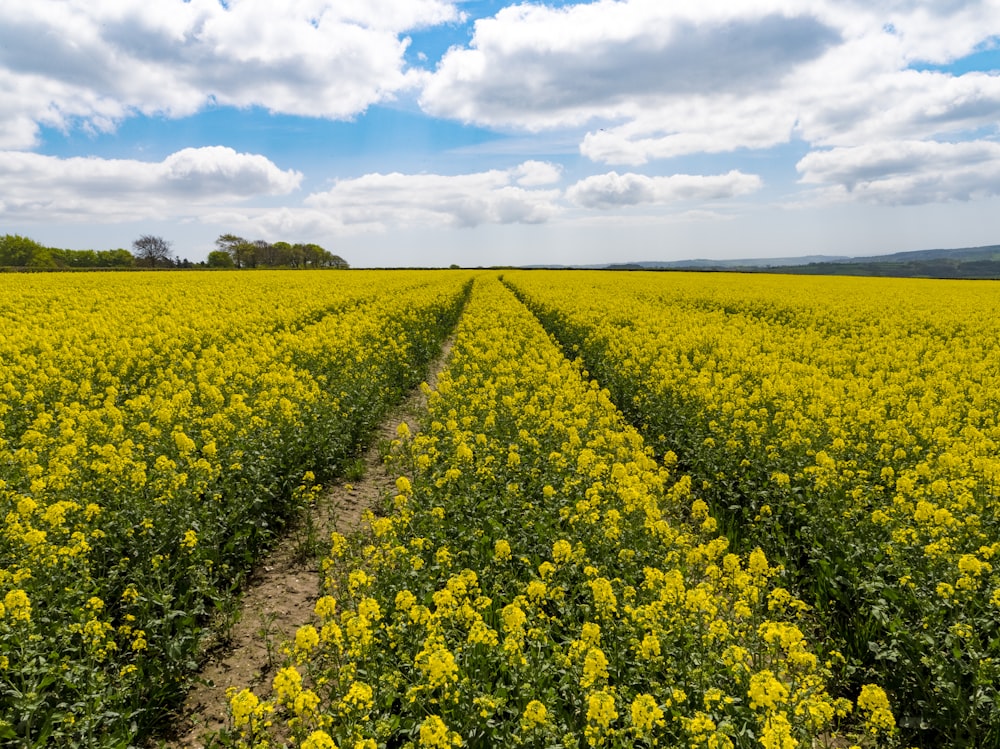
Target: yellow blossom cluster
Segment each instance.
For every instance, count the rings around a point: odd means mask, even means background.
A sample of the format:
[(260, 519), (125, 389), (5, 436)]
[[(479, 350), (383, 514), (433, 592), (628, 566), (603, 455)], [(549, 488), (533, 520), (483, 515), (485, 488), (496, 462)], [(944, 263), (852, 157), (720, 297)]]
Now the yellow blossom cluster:
[[(738, 555), (711, 522), (697, 484), (655, 455), (601, 387), (564, 354), (529, 311), (497, 279), (479, 276), (460, 322), (447, 366), (434, 389), (427, 387), (428, 412), (419, 431), (399, 430), (391, 463), (403, 473), (392, 496), (368, 518), (369, 531), (347, 539), (336, 535), (324, 585), (321, 621), (311, 627), (337, 626), (340, 637), (321, 637), (306, 661), (291, 666), (310, 676), (321, 698), (315, 714), (303, 715), (276, 691), (286, 727), (299, 742), (322, 729), (341, 747), (362, 741), (412, 747), (492, 746), (663, 747), (811, 746), (837, 739), (838, 723), (852, 705), (828, 693), (830, 671), (808, 642), (801, 618), (807, 607), (780, 584), (786, 574), (760, 549)], [(360, 679), (372, 692), (366, 715), (343, 707)], [(887, 734), (868, 732), (864, 740), (880, 743)]]
[(819, 647), (843, 651), (853, 672), (869, 671), (891, 693), (899, 727), (921, 746), (986, 746), (1000, 743), (1000, 615), (997, 518), (1000, 478), (1000, 357), (1000, 289), (995, 284), (924, 280), (713, 274), (575, 274), (568, 279), (549, 273), (510, 273), (505, 279), (565, 349), (575, 353), (659, 454), (677, 460), (736, 549), (761, 548), (786, 567), (788, 588), (810, 605), (827, 639)]
[[(382, 414), (417, 381), (456, 319), (467, 292), (469, 274), (395, 272), (339, 274), (215, 273), (167, 273), (6, 275), (0, 279), (0, 591), (1, 735), (19, 745), (126, 745), (163, 719), (157, 711), (176, 704), (199, 648), (199, 632), (239, 586), (242, 577), (287, 518), (316, 493), (316, 482), (334, 476)], [(238, 712), (244, 725), (257, 727), (256, 708), (245, 694)], [(304, 634), (295, 645), (303, 659), (318, 638)]]

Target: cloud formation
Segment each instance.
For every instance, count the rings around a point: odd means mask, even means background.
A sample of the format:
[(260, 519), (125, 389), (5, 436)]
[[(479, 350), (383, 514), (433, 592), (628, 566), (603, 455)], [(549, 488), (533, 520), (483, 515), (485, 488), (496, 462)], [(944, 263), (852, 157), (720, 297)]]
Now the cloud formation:
[(288, 194), (299, 187), (303, 175), (293, 170), (282, 170), (264, 156), (238, 153), (229, 147), (184, 148), (159, 162), (74, 157), (66, 159), (24, 152), (0, 151), (0, 182), (3, 186), (3, 203), (0, 215), (8, 220), (49, 221), (53, 220), (90, 221), (96, 215), (109, 222), (156, 218), (183, 217), (202, 207), (235, 203), (258, 197)]
[(367, 226), (379, 231), (388, 226), (429, 227), (440, 226), (471, 227), (483, 224), (544, 223), (560, 211), (557, 201), (561, 194), (558, 190), (527, 189), (534, 185), (551, 183), (558, 178), (558, 168), (541, 162), (526, 162), (512, 169), (458, 175), (381, 173), (368, 174), (356, 179), (338, 181), (330, 190), (310, 195), (305, 201), (306, 207), (327, 212), (346, 226)]
[[(598, 163), (635, 166), (686, 155), (768, 149), (799, 140), (821, 150), (820, 162), (851, 153), (853, 158), (873, 157), (869, 170), (883, 163), (866, 144), (981, 140), (988, 152), (1000, 119), (1000, 75), (997, 71), (956, 74), (934, 69), (997, 44), (1000, 37), (1000, 6), (990, 0), (940, 3), (900, 0), (871, 3), (858, 0), (749, 0), (742, 2), (663, 3), (650, 0), (600, 0), (557, 8), (523, 4), (502, 9), (494, 18), (478, 20), (470, 46), (449, 51), (423, 89), (421, 102), (429, 113), (488, 126), (519, 128), (530, 132), (584, 125), (593, 128), (580, 140), (580, 153)], [(942, 190), (906, 188), (907, 199), (941, 200), (971, 194), (966, 179), (941, 178)], [(965, 172), (969, 181), (989, 169)], [(887, 171), (883, 187), (895, 184)], [(992, 192), (987, 183), (978, 192)]]
[(80, 126), (105, 132), (133, 113), (187, 116), (208, 105), (259, 106), (273, 112), (332, 118), (349, 117), (419, 82), (418, 72), (404, 70), (405, 31), (460, 19), (454, 4), (443, 0), (296, 0), (287, 4), (263, 0), (196, 0), (150, 3), (139, 0), (0, 0), (0, 148), (30, 148), (36, 144), (39, 124), (63, 129)]
[(652, 177), (633, 173), (619, 174), (615, 172), (592, 176), (579, 181), (567, 190), (567, 198), (579, 206), (586, 208), (607, 209), (644, 204), (668, 204), (680, 201), (713, 201), (753, 193), (761, 188), (762, 180), (756, 175), (748, 175), (734, 169), (727, 174), (710, 176), (679, 174), (661, 177)]
[[(449, 0), (163, 0), (0, 0), (0, 217), (10, 221), (115, 222), (156, 218), (218, 224), (269, 236), (317, 236), (445, 227), (662, 221), (668, 216), (705, 216), (704, 209), (760, 193), (763, 173), (773, 185), (796, 174), (811, 203), (942, 204), (1000, 195), (1000, 71), (948, 67), (953, 62), (1000, 45), (1000, 4), (995, 0), (701, 0), (697, 3), (627, 0), (513, 2), (474, 24), (468, 42), (449, 47), (433, 70), (409, 67), (411, 43), (433, 57), (462, 35), (463, 9), (488, 6)], [(87, 147), (85, 137), (60, 138), (41, 129), (112, 134), (128, 118), (155, 117), (157, 135), (170, 128), (162, 119), (192, 117), (178, 132), (194, 132), (198, 111), (226, 107), (249, 111), (221, 119), (271, 126), (264, 111), (303, 116), (293, 126), (313, 136), (276, 156), (266, 138), (240, 140), (244, 153), (222, 146), (178, 150), (160, 162), (46, 156), (31, 150)], [(317, 118), (347, 119), (396, 98), (401, 103), (356, 123), (364, 137), (342, 136), (349, 126), (312, 130)], [(381, 126), (401, 121), (413, 126), (380, 151)], [(435, 159), (452, 164), (468, 155), (476, 163), (463, 174), (443, 174)], [(331, 188), (280, 202), (273, 197), (294, 194), (305, 181)], [(724, 164), (713, 174), (659, 174), (697, 170), (691, 163)], [(351, 180), (322, 172), (319, 163), (350, 170)], [(475, 124), (492, 132), (485, 134), (434, 118)], [(441, 37), (416, 33), (452, 24)], [(221, 130), (209, 143), (235, 143)], [(325, 149), (314, 167), (308, 148)]]
[(821, 186), (823, 196), (835, 200), (854, 199), (885, 205), (920, 204), (970, 199), (1000, 195), (1000, 143), (981, 141), (954, 143), (923, 141), (893, 141), (812, 152), (801, 159), (797, 165), (804, 184)]
[(714, 95), (744, 94), (776, 86), (791, 66), (817, 57), (838, 40), (838, 32), (816, 17), (800, 12), (785, 12), (782, 3), (707, 3), (691, 4), (601, 0), (593, 3), (554, 8), (529, 4), (506, 7), (493, 18), (477, 21), (471, 47), (451, 49), (424, 88), (420, 102), (430, 113), (485, 125), (522, 127), (530, 130), (586, 123), (596, 118), (633, 118), (671, 98), (699, 95), (710, 90)]

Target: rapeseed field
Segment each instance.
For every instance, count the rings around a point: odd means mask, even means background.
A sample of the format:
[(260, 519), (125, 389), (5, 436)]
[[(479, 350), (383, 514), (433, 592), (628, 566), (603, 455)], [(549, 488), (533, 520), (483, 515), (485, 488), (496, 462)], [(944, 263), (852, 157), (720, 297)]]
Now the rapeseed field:
[(298, 631), (272, 684), (231, 690), (229, 728), (217, 741), (227, 746), (377, 749), (392, 747), (959, 747), (1000, 745), (1000, 537), (998, 525), (1000, 358), (1000, 293), (989, 283), (719, 274), (559, 272), (354, 271), (341, 273), (157, 273), (0, 276), (0, 741), (12, 746), (128, 747), (152, 740), (195, 671), (206, 626), (225, 613), (253, 565), (301, 504), (339, 477), (394, 402), (420, 382), (447, 335), (456, 341), (418, 430), (402, 426), (390, 452), (396, 489), (368, 514), (362, 532), (331, 538), (313, 621)]
[(232, 692), (232, 740), (237, 747), (280, 746), (282, 737), (303, 748), (508, 746), (625, 747), (847, 746), (843, 723), (866, 746), (891, 745), (897, 732), (887, 693), (876, 683), (866, 683), (853, 701), (829, 691), (844, 658), (832, 650), (822, 655), (810, 637), (808, 606), (788, 589), (789, 575), (759, 548), (736, 554), (673, 454), (656, 455), (587, 372), (568, 358), (527, 309), (494, 278), (480, 277), (461, 321), (448, 367), (430, 397), (427, 423), (415, 437), (404, 426), (397, 444), (398, 488), (381, 512), (368, 515), (369, 531), (349, 540), (335, 535), (314, 623), (301, 629), (267, 700), (246, 689)]
[(848, 660), (852, 693), (868, 678), (890, 691), (898, 723), (911, 742), (927, 746), (1000, 746), (1000, 589), (998, 512), (1000, 371), (999, 328), (1000, 287), (988, 282), (708, 274), (575, 275), (567, 284), (548, 274), (509, 274), (508, 281), (568, 351), (581, 358), (658, 453), (671, 450), (737, 549), (761, 548), (788, 571), (790, 588), (811, 607), (823, 650), (838, 649)]
[(0, 552), (0, 738), (15, 746), (131, 746), (163, 722), (194, 669), (201, 628), (227, 604), (251, 565), (311, 484), (337, 472), (393, 401), (419, 381), (463, 305), (467, 276), (401, 273), (303, 274), (138, 274), (9, 275), (0, 277), (0, 501), (3, 519)]

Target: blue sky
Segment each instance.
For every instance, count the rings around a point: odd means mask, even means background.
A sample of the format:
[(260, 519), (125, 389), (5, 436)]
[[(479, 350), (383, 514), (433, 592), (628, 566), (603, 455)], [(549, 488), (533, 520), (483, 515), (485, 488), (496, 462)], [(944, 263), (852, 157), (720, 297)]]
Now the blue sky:
[(60, 248), (127, 248), (141, 233), (161, 234), (181, 257), (203, 260), (220, 234), (321, 244), (358, 267), (608, 262), (829, 254), (858, 256), (903, 250), (1000, 244), (1000, 10), (993, 1), (750, 0), (677, 3), (660, 0), (524, 3), (429, 0), (157, 0), (0, 0), (0, 233), (18, 233)]

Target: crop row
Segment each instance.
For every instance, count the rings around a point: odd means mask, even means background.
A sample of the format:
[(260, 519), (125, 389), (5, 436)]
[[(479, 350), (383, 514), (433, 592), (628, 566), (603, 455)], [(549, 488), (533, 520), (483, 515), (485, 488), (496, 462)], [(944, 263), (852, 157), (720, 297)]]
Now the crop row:
[(201, 630), (212, 616), (225, 609), (246, 571), (310, 487), (338, 470), (400, 394), (420, 381), (462, 306), (467, 277), (454, 274), (355, 273), (336, 276), (283, 274), (176, 274), (8, 276), (0, 290), (0, 560), (0, 738), (21, 746), (114, 747), (142, 740), (178, 699), (198, 655)]
[(771, 276), (655, 274), (557, 276), (519, 273), (506, 278), (568, 352), (580, 357), (659, 454), (671, 450), (738, 550), (760, 547), (788, 570), (791, 589), (813, 607), (818, 648), (842, 650), (855, 670), (855, 690), (863, 679), (874, 679), (890, 691), (904, 736), (923, 747), (1000, 745), (1000, 502), (1000, 423), (1000, 330), (996, 313), (1000, 297), (995, 285), (911, 280), (811, 279)]
[(856, 702), (830, 696), (836, 653), (820, 659), (801, 625), (806, 606), (783, 587), (786, 575), (759, 549), (734, 555), (688, 476), (673, 467), (670, 455), (660, 462), (598, 384), (566, 357), (537, 321), (497, 280), (480, 276), (463, 315), (447, 368), (429, 397), (428, 414), (415, 434), (404, 424), (396, 444), (397, 492), (380, 512), (368, 516), (368, 531), (348, 539), (335, 534), (315, 623), (300, 628), (267, 700), (244, 688), (231, 694), (231, 742), (238, 746), (279, 746), (285, 738), (302, 749), (477, 746), (618, 747), (642, 746), (747, 747), (843, 746), (837, 726), (848, 714), (869, 747), (893, 740), (894, 720), (883, 690), (867, 683)]

